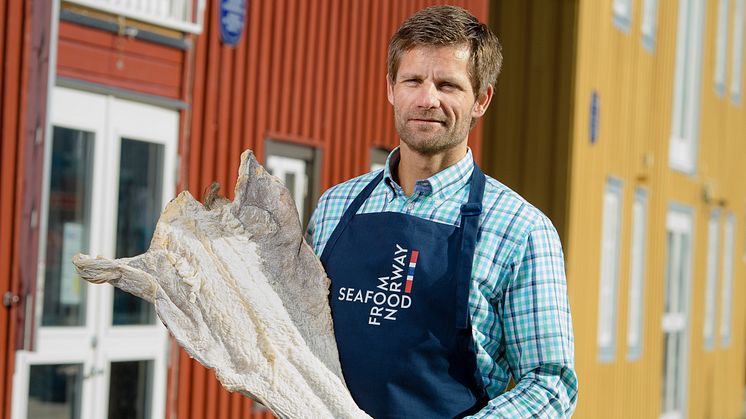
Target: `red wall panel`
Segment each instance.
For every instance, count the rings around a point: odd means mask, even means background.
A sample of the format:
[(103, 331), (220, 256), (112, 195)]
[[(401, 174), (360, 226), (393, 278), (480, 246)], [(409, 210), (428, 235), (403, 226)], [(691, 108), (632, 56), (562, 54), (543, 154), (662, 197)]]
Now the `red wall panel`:
[(183, 73), (182, 68), (186, 56), (185, 52), (174, 48), (128, 37), (65, 21), (61, 21), (59, 26), (57, 66), (57, 75), (177, 100), (182, 100)]
[(0, 305), (0, 418), (10, 418), (15, 352), (19, 347), (28, 347), (30, 336), (23, 336), (26, 307), (32, 312), (38, 244), (38, 216), (43, 160), (43, 131), (45, 126), (51, 8), (51, 3), (27, 1), (0, 2), (0, 60), (3, 64), (0, 69), (0, 300), (7, 294), (15, 298), (9, 306)]
[[(245, 29), (241, 40), (234, 49), (220, 43), (216, 0), (209, 0), (206, 9), (204, 33), (196, 37), (191, 92), (191, 115), (181, 147), (183, 159), (187, 164), (181, 184), (198, 198), (211, 182), (218, 181), (223, 185), (222, 193), (232, 196), (241, 151), (251, 147), (261, 161), (264, 156), (264, 141), (268, 138), (316, 147), (322, 150), (321, 190), (367, 171), (369, 166), (369, 149), (374, 146), (390, 149), (399, 143), (393, 124), (393, 116), (385, 94), (386, 50), (389, 38), (404, 19), (420, 8), (443, 2), (432, 0), (408, 1), (382, 0), (299, 0), (249, 1)], [(167, 416), (184, 419), (251, 417), (254, 406), (243, 396), (226, 394), (212, 375), (181, 351), (175, 363)], [(488, 14), (488, 0), (464, 0), (446, 2), (467, 8), (481, 20), (486, 22)], [(481, 139), (480, 125), (471, 134), (470, 145), (478, 157)]]

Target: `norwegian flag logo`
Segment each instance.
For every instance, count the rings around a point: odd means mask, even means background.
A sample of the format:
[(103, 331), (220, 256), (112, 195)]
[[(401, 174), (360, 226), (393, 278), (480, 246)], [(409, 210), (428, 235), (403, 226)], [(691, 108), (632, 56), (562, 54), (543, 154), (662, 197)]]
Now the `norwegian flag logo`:
[(406, 280), (405, 291), (407, 294), (411, 293), (412, 288), (414, 279), (414, 274), (418, 258), (419, 251), (415, 250), (412, 250), (409, 264), (409, 268)]

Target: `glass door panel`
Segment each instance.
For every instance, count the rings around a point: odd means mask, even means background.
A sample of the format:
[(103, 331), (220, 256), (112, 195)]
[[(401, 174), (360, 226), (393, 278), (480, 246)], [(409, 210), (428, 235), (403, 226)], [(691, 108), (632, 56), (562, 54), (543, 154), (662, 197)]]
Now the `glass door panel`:
[(81, 392), (81, 387), (83, 379), (83, 364), (53, 364), (51, 365), (31, 365), (29, 373), (28, 404), (26, 418), (31, 419), (75, 419), (80, 418)]
[(85, 322), (86, 285), (81, 281), (70, 262), (73, 255), (80, 252), (87, 252), (89, 248), (93, 161), (94, 133), (85, 131), (54, 126), (52, 142), (52, 159), (50, 176), (47, 237), (44, 302), (41, 326), (83, 326)]
[(692, 228), (693, 218), (691, 210), (676, 206), (670, 210), (667, 219), (667, 255), (665, 279), (665, 299), (662, 328), (664, 342), (661, 404), (662, 418), (683, 418), (686, 407), (687, 372), (688, 358), (687, 352), (688, 320), (692, 255)]
[[(130, 257), (144, 253), (149, 246), (163, 204), (162, 197), (164, 145), (130, 139), (122, 137), (121, 142), (117, 219), (116, 243), (115, 258)], [(155, 324), (155, 315), (152, 305), (139, 298), (115, 288), (114, 293), (112, 324), (117, 325)]]
[(151, 415), (150, 408), (151, 404), (150, 400), (152, 392), (152, 375), (153, 361), (122, 361), (110, 363), (109, 401), (108, 406), (108, 419), (149, 419)]

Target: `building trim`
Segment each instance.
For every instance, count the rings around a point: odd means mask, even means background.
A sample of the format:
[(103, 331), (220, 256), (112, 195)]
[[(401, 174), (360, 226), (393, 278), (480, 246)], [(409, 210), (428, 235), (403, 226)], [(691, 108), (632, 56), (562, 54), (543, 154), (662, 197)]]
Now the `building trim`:
[(129, 100), (177, 110), (189, 109), (190, 105), (183, 101), (175, 100), (163, 97), (141, 93), (126, 89), (119, 88), (63, 76), (57, 76), (55, 85), (95, 93), (113, 96)]
[(180, 39), (162, 35), (154, 32), (128, 25), (121, 27), (116, 23), (89, 16), (70, 10), (60, 10), (60, 20), (94, 28), (113, 33), (121, 33), (123, 29), (124, 34), (132, 38), (171, 47), (182, 50), (187, 50), (192, 49), (192, 43), (188, 40), (184, 39)]

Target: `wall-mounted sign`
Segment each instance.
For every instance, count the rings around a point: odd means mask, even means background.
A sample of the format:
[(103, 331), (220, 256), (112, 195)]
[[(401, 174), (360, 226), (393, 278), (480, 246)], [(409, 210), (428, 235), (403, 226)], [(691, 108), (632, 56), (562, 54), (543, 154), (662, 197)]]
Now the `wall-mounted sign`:
[(248, 0), (219, 0), (219, 14), (220, 34), (223, 43), (234, 48), (237, 45), (243, 32)]
[(598, 138), (599, 123), (600, 101), (598, 93), (594, 90), (591, 96), (590, 112), (589, 131), (590, 143), (595, 144)]

